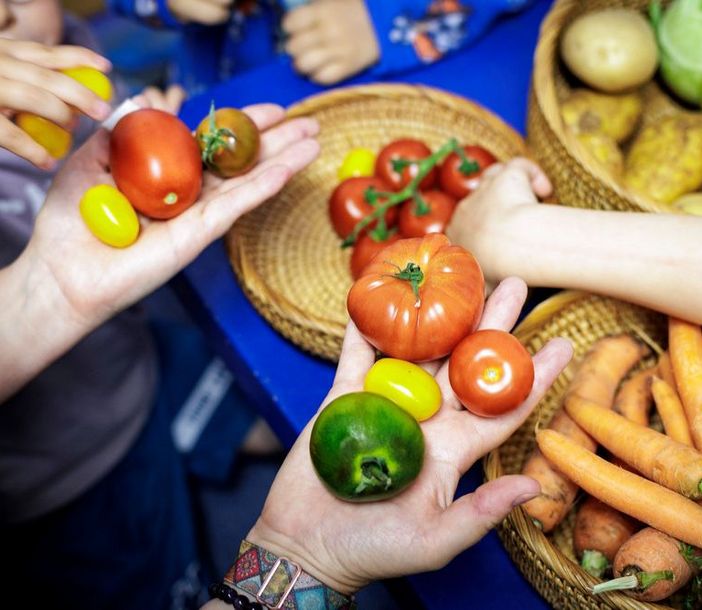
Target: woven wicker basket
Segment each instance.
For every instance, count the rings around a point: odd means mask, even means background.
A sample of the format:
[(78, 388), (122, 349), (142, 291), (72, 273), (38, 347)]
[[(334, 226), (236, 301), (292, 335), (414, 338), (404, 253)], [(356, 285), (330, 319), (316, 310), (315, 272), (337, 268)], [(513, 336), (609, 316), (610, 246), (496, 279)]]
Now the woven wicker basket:
[[(624, 302), (580, 292), (567, 291), (548, 299), (534, 309), (514, 332), (533, 354), (554, 336), (566, 337), (572, 342), (575, 352), (573, 362), (556, 381), (529, 418), (507, 442), (487, 456), (485, 463), (486, 479), (492, 480), (504, 474), (519, 473), (535, 444), (534, 428), (547, 424), (553, 414), (560, 406), (575, 365), (595, 341), (604, 336), (626, 332), (633, 333), (659, 351), (666, 343), (666, 318), (662, 315)], [(548, 602), (560, 610), (608, 610), (613, 608), (628, 610), (651, 610), (669, 607), (636, 601), (622, 593), (603, 594), (596, 597), (588, 593), (588, 588), (597, 581), (578, 566), (572, 547), (572, 533), (574, 511), (548, 538), (534, 525), (522, 509), (515, 509), (498, 528), (498, 533), (506, 549), (523, 574)], [(654, 355), (640, 365), (651, 364)]]
[(525, 153), (525, 144), (520, 136), (489, 111), (462, 98), (431, 88), (406, 85), (372, 85), (335, 90), (308, 99), (289, 109), (289, 116), (314, 116), (321, 124), (319, 139), (322, 149), (321, 157), (291, 181), (281, 194), (239, 220), (229, 232), (226, 239), (233, 268), (252, 304), (280, 333), (302, 348), (316, 355), (332, 360), (338, 359), (345, 327), (348, 319), (345, 302), (347, 292), (352, 282), (349, 270), (350, 250), (342, 250), (328, 218), (328, 198), (337, 183), (337, 170), (347, 152), (356, 146), (378, 150), (393, 139), (409, 136), (423, 140), (434, 150), (452, 136), (464, 143), (478, 143), (490, 150), (500, 160)]
[[(563, 124), (560, 113), (560, 102), (566, 98), (571, 90), (566, 69), (560, 60), (559, 47), (560, 36), (565, 27), (581, 14), (608, 7), (627, 7), (645, 12), (651, 0), (557, 0), (543, 22), (535, 54), (530, 97), (527, 130), (529, 146), (546, 172), (553, 181), (556, 199), (562, 204), (577, 207), (624, 211), (669, 212), (669, 207), (628, 190), (622, 186), (595, 160), (586, 152)], [(684, 111), (653, 81), (643, 88), (644, 103), (643, 126), (667, 115)]]

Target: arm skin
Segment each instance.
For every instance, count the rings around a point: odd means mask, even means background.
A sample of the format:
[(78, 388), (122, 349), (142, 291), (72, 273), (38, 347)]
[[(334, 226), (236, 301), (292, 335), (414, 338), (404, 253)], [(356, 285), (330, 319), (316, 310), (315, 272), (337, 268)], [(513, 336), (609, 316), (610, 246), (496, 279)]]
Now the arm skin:
[(460, 204), (447, 231), (450, 238), (473, 252), (478, 259), (488, 280), (493, 282), (509, 275), (518, 275), (531, 286), (577, 289), (614, 297), (702, 324), (702, 217), (680, 215), (600, 211), (537, 203), (536, 195), (544, 197), (550, 193), (551, 185), (540, 169), (526, 160), (518, 159), (489, 171), (478, 190)]
[(90, 233), (80, 217), (78, 203), (83, 193), (96, 183), (114, 184), (109, 171), (109, 135), (101, 129), (74, 154), (56, 176), (35, 224), (30, 242), (15, 262), (0, 271), (0, 404), (86, 335), (118, 312), (132, 305), (164, 283), (191, 261), (207, 246), (226, 232), (237, 218), (277, 193), (293, 175), (309, 164), (318, 154), (319, 146), (314, 138), (319, 126), (313, 119), (303, 118), (283, 122), (285, 112), (280, 106), (261, 104), (245, 109), (261, 131), (261, 160), (248, 174), (223, 181), (206, 172), (199, 201), (178, 216), (166, 222), (141, 222), (141, 234), (134, 244), (124, 249), (111, 248), (99, 241)]

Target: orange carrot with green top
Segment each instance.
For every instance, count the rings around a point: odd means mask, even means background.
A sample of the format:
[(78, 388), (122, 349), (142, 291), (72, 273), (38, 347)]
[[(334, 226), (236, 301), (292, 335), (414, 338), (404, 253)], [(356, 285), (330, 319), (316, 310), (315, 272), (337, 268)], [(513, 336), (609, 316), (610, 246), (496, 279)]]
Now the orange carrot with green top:
[(629, 421), (621, 416), (592, 402), (576, 397), (566, 405), (567, 412), (576, 423), (606, 449), (629, 464), (646, 477), (691, 499), (702, 498), (702, 454), (696, 450), (654, 430)]
[(536, 441), (543, 455), (559, 470), (585, 491), (611, 506), (671, 536), (694, 546), (702, 546), (702, 507), (679, 494), (633, 473), (617, 467), (553, 430), (544, 429), (536, 432)]
[(656, 405), (657, 410), (661, 418), (666, 434), (671, 438), (679, 442), (692, 447), (693, 443), (688, 424), (682, 404), (675, 390), (666, 381), (654, 375), (651, 379), (651, 389)]
[(699, 326), (677, 318), (669, 317), (668, 322), (669, 346), (670, 355), (678, 392), (683, 405), (695, 448), (702, 449), (702, 330)]

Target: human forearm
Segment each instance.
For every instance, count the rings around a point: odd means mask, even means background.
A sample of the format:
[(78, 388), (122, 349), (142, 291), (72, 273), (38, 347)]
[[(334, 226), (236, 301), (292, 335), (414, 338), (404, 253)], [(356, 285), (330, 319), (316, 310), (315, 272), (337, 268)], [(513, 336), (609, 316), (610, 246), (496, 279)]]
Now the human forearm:
[(48, 269), (38, 257), (34, 257), (30, 246), (13, 264), (0, 270), (0, 353), (0, 403), (20, 389), (47, 366), (67, 351), (92, 329), (87, 321), (79, 319), (71, 313), (70, 307)]
[(494, 278), (517, 275), (525, 279), (529, 285), (578, 289), (604, 294), (633, 302), (700, 323), (702, 316), (702, 252), (698, 244), (702, 235), (702, 219), (692, 216), (594, 211), (543, 204), (517, 207), (507, 212), (499, 236), (491, 235), (495, 250), (489, 261), (485, 261), (486, 273)]

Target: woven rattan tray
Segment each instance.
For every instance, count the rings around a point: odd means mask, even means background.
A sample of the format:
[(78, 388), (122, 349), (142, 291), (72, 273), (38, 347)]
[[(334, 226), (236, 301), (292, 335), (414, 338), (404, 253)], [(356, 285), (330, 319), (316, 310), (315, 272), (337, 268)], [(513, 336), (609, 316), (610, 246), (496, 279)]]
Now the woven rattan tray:
[(319, 159), (294, 179), (278, 196), (240, 219), (229, 232), (226, 238), (231, 263), (244, 290), (256, 309), (283, 335), (302, 348), (316, 355), (332, 360), (338, 359), (345, 327), (348, 319), (345, 303), (346, 295), (352, 282), (349, 270), (350, 251), (339, 248), (339, 241), (331, 227), (327, 210), (329, 195), (337, 183), (337, 170), (347, 152), (352, 148), (363, 147), (378, 150), (393, 139), (411, 137), (423, 140), (434, 150), (452, 136), (462, 143), (479, 143), (501, 160), (525, 153), (525, 145), (521, 137), (492, 113), (465, 99), (433, 88), (393, 84), (362, 86), (339, 89), (310, 98), (290, 108), (288, 116), (314, 116), (321, 124), (319, 139), (322, 151)]
[[(579, 146), (576, 140), (564, 126), (560, 114), (560, 102), (566, 98), (571, 89), (559, 53), (560, 36), (565, 27), (581, 14), (608, 7), (626, 7), (646, 12), (651, 0), (557, 0), (543, 22), (535, 54), (527, 127), (527, 138), (530, 148), (554, 184), (555, 196), (560, 203), (571, 206), (608, 210), (658, 212), (671, 211), (668, 206), (630, 191), (621, 185), (598, 163)], [(668, 114), (684, 112), (654, 81), (643, 87), (644, 104), (643, 125), (653, 122)]]
[[(567, 291), (550, 298), (533, 310), (514, 332), (533, 354), (550, 339), (557, 336), (568, 338), (574, 346), (573, 364), (560, 376), (529, 418), (511, 438), (498, 449), (489, 454), (485, 462), (486, 479), (492, 480), (504, 474), (518, 473), (535, 445), (534, 428), (547, 424), (553, 414), (560, 406), (575, 365), (595, 341), (604, 336), (628, 332), (638, 336), (655, 348), (662, 348), (666, 343), (666, 318), (662, 315), (624, 302), (580, 292)], [(578, 566), (572, 548), (572, 531), (574, 512), (548, 537), (543, 534), (519, 507), (498, 528), (498, 533), (506, 549), (523, 574), (547, 601), (560, 610), (650, 610), (669, 607), (636, 601), (622, 593), (603, 594), (595, 597), (588, 593), (588, 588), (597, 581)]]

